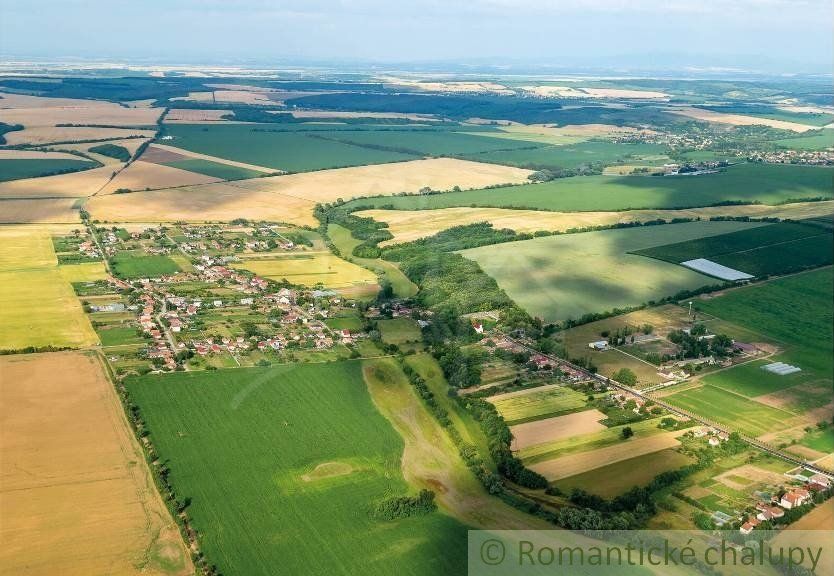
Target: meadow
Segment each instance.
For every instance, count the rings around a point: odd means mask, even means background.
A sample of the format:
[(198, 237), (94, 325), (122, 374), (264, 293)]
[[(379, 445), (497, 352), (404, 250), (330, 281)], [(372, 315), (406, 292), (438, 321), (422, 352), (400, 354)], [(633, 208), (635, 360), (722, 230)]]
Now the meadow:
[(299, 131), (276, 130), (275, 125), (267, 124), (196, 125), (176, 124), (166, 126), (166, 133), (173, 137), (172, 145), (187, 150), (290, 172), (296, 172), (410, 160), (417, 158), (415, 154), (383, 150), (377, 150), (315, 137), (318, 133)]
[(109, 261), (115, 275), (121, 278), (129, 279), (144, 278), (152, 278), (176, 273), (181, 269), (169, 256), (147, 254), (137, 251), (122, 251), (116, 253)]
[(61, 159), (38, 159), (25, 158), (21, 159), (0, 159), (0, 182), (45, 176), (80, 171), (95, 167), (97, 165), (87, 160)]
[(80, 347), (97, 344), (98, 339), (83, 311), (68, 279), (64, 277), (57, 263), (49, 226), (0, 226), (0, 327), (0, 349), (19, 349), (31, 346)]
[(771, 205), (808, 198), (833, 198), (831, 180), (834, 169), (823, 167), (808, 167), (776, 164), (770, 165), (741, 164), (717, 173), (697, 176), (594, 176), (565, 178), (535, 185), (460, 191), (441, 194), (355, 200), (352, 205), (370, 208), (390, 208), (402, 210), (431, 209), (465, 206), (498, 207), (561, 211), (615, 211), (645, 209), (670, 209), (709, 206), (724, 202), (761, 203)]
[(403, 442), (371, 402), (359, 362), (336, 363), (172, 374), (128, 379), (127, 386), (150, 429), (152, 441), (171, 469), (170, 478), (179, 496), (192, 498), (188, 513), (200, 535), (201, 549), (222, 573), (273, 574), (276, 566), (289, 573), (317, 573), (414, 574), (461, 573), (465, 571), (465, 527), (438, 513), (389, 521), (374, 518), (369, 512), (381, 500), (411, 493), (401, 473)]
[(398, 345), (410, 342), (422, 342), (422, 333), (415, 321), (409, 318), (393, 318), (391, 319), (384, 319), (377, 321), (377, 326), (383, 341), (383, 342)]
[(0, 493), (0, 539), (0, 563), (6, 573), (24, 576), (59, 574), (78, 576), (101, 574), (188, 576), (195, 571), (177, 528), (156, 489), (140, 447), (129, 427), (112, 383), (106, 378), (101, 361), (92, 353), (70, 353), (0, 356), (0, 404), (3, 408), (3, 432), (0, 436), (0, 449), (3, 455), (3, 489)]
[(675, 240), (699, 238), (753, 227), (757, 224), (740, 222), (692, 222), (688, 223), (612, 230), (537, 238), (464, 250), (461, 254), (477, 262), (485, 272), (494, 278), (513, 300), (533, 315), (549, 321), (559, 321), (578, 318), (585, 314), (636, 305), (715, 283), (713, 279), (676, 265), (628, 253)]

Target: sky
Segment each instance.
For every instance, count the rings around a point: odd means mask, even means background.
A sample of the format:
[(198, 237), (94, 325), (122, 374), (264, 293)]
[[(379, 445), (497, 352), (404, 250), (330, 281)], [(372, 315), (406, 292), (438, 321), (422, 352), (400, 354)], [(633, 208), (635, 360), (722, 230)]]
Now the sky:
[(141, 59), (178, 63), (306, 61), (436, 62), (510, 64), (521, 62), (559, 67), (591, 67), (648, 69), (687, 66), (754, 69), (771, 72), (832, 72), (832, 0), (409, 0), (0, 0), (0, 54), (4, 57), (63, 57)]

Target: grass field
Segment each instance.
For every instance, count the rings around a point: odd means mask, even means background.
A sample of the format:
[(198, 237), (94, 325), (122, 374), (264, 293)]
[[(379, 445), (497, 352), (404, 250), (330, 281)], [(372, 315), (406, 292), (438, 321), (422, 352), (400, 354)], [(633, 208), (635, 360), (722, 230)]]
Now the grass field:
[(248, 270), (260, 276), (279, 281), (285, 279), (292, 283), (307, 286), (314, 286), (320, 283), (329, 288), (343, 288), (361, 284), (372, 285), (376, 283), (376, 276), (369, 271), (357, 265), (340, 258), (329, 252), (309, 252), (302, 254), (291, 254), (277, 258), (268, 259), (264, 258), (250, 259), (233, 264), (233, 267)]
[(110, 261), (114, 274), (121, 278), (129, 279), (144, 278), (152, 278), (177, 273), (180, 269), (178, 265), (170, 257), (163, 255), (152, 255), (139, 252), (131, 252), (123, 251), (115, 254)]
[(834, 198), (831, 185), (833, 169), (822, 167), (744, 164), (731, 167), (720, 173), (697, 176), (662, 177), (642, 176), (595, 176), (566, 178), (529, 186), (476, 190), (424, 196), (366, 199), (355, 201), (354, 205), (377, 208), (390, 207), (403, 210), (431, 209), (461, 206), (506, 207), (561, 211), (614, 211), (644, 209), (666, 209), (708, 206), (721, 202), (734, 201), (750, 203), (759, 202), (772, 205), (802, 198)]
[(748, 398), (708, 384), (703, 386), (689, 389), (664, 397), (669, 403), (733, 428), (754, 437), (789, 427), (794, 417), (793, 413), (765, 405)]
[(145, 341), (137, 335), (137, 327), (111, 327), (97, 330), (102, 346), (119, 346), (129, 344), (138, 344)]
[(168, 166), (202, 174), (225, 180), (235, 180), (258, 177), (262, 174), (261, 172), (228, 164), (223, 164), (202, 159), (192, 158), (164, 163)]
[[(537, 144), (526, 141), (485, 137), (475, 134), (460, 133), (444, 130), (398, 130), (385, 129), (357, 131), (343, 130), (336, 132), (321, 133), (326, 138), (353, 143), (360, 146), (377, 147), (403, 151), (420, 156), (442, 156), (455, 155), (459, 156), (476, 155), (472, 158), (477, 160), (480, 153), (518, 149), (540, 148)], [(495, 159), (486, 162), (504, 163)]]
[(495, 396), (488, 399), (497, 409), (508, 425), (513, 425), (556, 416), (581, 409), (585, 407), (586, 396), (571, 389), (563, 386), (553, 385)]
[(343, 573), (388, 574), (464, 573), (465, 569), (465, 530), (460, 524), (440, 514), (384, 522), (369, 516), (369, 510), (377, 501), (411, 492), (400, 471), (403, 442), (372, 404), (358, 361), (339, 363), (150, 376), (128, 380), (128, 388), (150, 427), (152, 440), (171, 468), (171, 480), (179, 494), (193, 498), (189, 513), (201, 535), (202, 550), (222, 573), (273, 574), (276, 566), (289, 573)]
[(0, 359), (0, 407), (2, 426), (0, 449), (3, 455), (0, 524), (0, 562), (5, 573), (27, 576), (61, 573), (70, 576), (101, 574), (188, 576), (195, 571), (177, 528), (157, 492), (141, 450), (128, 425), (119, 399), (95, 356), (81, 353), (53, 353), (49, 354), (5, 356)]
[(778, 223), (751, 229), (641, 250), (634, 253), (675, 263), (698, 258), (706, 258), (732, 268), (757, 276), (788, 273), (807, 268), (831, 264), (834, 259), (831, 231), (812, 226), (790, 223)]
[(96, 344), (98, 339), (83, 311), (70, 283), (65, 277), (57, 263), (49, 227), (39, 226), (2, 226), (0, 230), (0, 349), (17, 349), (33, 346), (80, 347)]
[(270, 124), (260, 125), (242, 124), (220, 125), (195, 125), (178, 124), (166, 126), (166, 132), (174, 138), (171, 144), (187, 150), (291, 172), (295, 172), (409, 160), (417, 158), (414, 154), (371, 149), (315, 137), (319, 133), (311, 134), (299, 131), (276, 131), (276, 126)]
[(821, 150), (834, 148), (834, 129), (823, 129), (816, 134), (779, 140), (775, 142), (778, 146), (790, 149), (805, 150)]
[(694, 222), (688, 223), (604, 231), (538, 238), (465, 250), (460, 253), (477, 262), (485, 272), (491, 275), (511, 298), (533, 315), (552, 321), (576, 318), (591, 312), (600, 312), (617, 307), (632, 306), (674, 294), (681, 290), (692, 289), (716, 283), (713, 279), (678, 266), (627, 253), (676, 240), (697, 238), (750, 228), (756, 224), (738, 222)]
[(587, 472), (559, 480), (553, 484), (568, 495), (573, 489), (581, 489), (608, 499), (613, 498), (625, 492), (635, 486), (644, 486), (653, 480), (655, 476), (663, 472), (680, 468), (691, 463), (692, 459), (673, 449), (666, 449), (600, 467)]
[(66, 281), (70, 283), (81, 282), (89, 282), (106, 279), (107, 275), (103, 262), (98, 261), (73, 264), (64, 264), (59, 266), (59, 271)]
[(418, 342), (422, 341), (422, 333), (415, 321), (409, 318), (394, 318), (379, 320), (377, 323), (383, 342), (397, 345), (409, 342)]
[(83, 170), (94, 167), (96, 165), (86, 160), (58, 159), (0, 159), (0, 182), (8, 181)]

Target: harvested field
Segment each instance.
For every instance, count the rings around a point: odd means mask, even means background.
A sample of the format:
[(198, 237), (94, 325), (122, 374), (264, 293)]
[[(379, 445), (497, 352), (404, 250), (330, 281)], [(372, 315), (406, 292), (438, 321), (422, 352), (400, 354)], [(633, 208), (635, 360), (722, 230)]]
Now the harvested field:
[(133, 156), (139, 147), (148, 140), (144, 138), (128, 138), (128, 139), (108, 141), (109, 142), (76, 143), (57, 144), (48, 148), (58, 150), (76, 150), (88, 154), (103, 164), (112, 166), (123, 164), (118, 159), (88, 151), (92, 148), (105, 144), (110, 144), (124, 148)]
[(74, 198), (90, 196), (99, 191), (111, 178), (114, 170), (114, 166), (102, 166), (102, 167), (84, 171), (37, 178), (31, 178), (0, 183), (0, 198), (50, 198), (61, 197)]
[[(744, 464), (744, 465), (733, 468), (715, 476), (715, 480), (735, 490), (743, 490), (752, 483), (757, 483), (779, 485), (784, 484), (785, 478), (783, 474), (761, 468), (751, 464)], [(743, 479), (745, 483), (740, 482)]]
[(53, 98), (3, 93), (0, 99), (0, 122), (11, 124), (21, 124), (28, 128), (54, 126), (58, 124), (88, 124), (118, 126), (153, 126), (162, 112), (162, 108), (127, 108), (116, 103), (100, 100)]
[(185, 575), (195, 571), (178, 530), (157, 492), (140, 448), (128, 426), (119, 399), (94, 355), (79, 353), (54, 353), (0, 357), (0, 451), (4, 455), (0, 474), (0, 540), (0, 563), (6, 572), (20, 576), (50, 574), (80, 575), (103, 574)]
[(292, 111), (291, 114), (296, 118), (364, 118), (387, 119), (404, 119), (416, 121), (438, 121), (438, 119), (431, 115), (390, 112), (360, 112), (304, 110), (302, 111)]
[(221, 179), (171, 167), (139, 160), (132, 163), (122, 170), (100, 190), (98, 194), (105, 195), (112, 194), (118, 190), (123, 189), (131, 191), (143, 191), (147, 189), (156, 189), (205, 184), (222, 181)]
[(639, 99), (665, 99), (670, 96), (666, 93), (654, 91), (605, 88), (594, 88), (566, 86), (540, 85), (538, 86), (524, 86), (521, 88), (540, 97), (571, 98)]
[(776, 206), (750, 205), (696, 208), (679, 210), (636, 210), (620, 212), (557, 212), (476, 207), (443, 208), (432, 210), (368, 210), (355, 212), (357, 216), (369, 217), (387, 223), (394, 238), (379, 245), (383, 246), (410, 241), (433, 235), (450, 227), (480, 222), (491, 222), (496, 229), (508, 228), (520, 233), (533, 233), (539, 231), (565, 231), (575, 228), (613, 225), (618, 223), (651, 221), (659, 219), (670, 220), (677, 218), (700, 218), (706, 220), (715, 216), (747, 216), (759, 218), (766, 217), (798, 219), (828, 215), (834, 212), (834, 201), (803, 202)]
[(131, 222), (174, 221), (226, 221), (238, 218), (267, 219), (294, 224), (317, 226), (312, 210), (317, 202), (332, 202), (341, 197), (345, 199), (371, 195), (394, 194), (403, 191), (416, 192), (425, 185), (440, 191), (455, 186), (483, 186), (492, 183), (525, 180), (528, 170), (444, 158), (330, 170), (239, 181), (132, 194), (113, 195), (91, 199), (87, 208), (96, 219)]
[(384, 84), (399, 87), (405, 87), (420, 90), (434, 92), (469, 93), (485, 93), (485, 92), (508, 95), (514, 92), (505, 86), (497, 83), (486, 81), (450, 81), (446, 82), (436, 81), (425, 81), (395, 77), (384, 76), (379, 78)]
[(596, 409), (591, 409), (546, 419), (520, 424), (510, 428), (514, 438), (512, 445), (513, 450), (520, 450), (535, 445), (575, 436), (597, 432), (607, 428), (598, 422), (606, 418), (605, 414)]
[(233, 113), (229, 110), (193, 109), (179, 109), (175, 108), (168, 111), (163, 123), (192, 123), (215, 122), (228, 122), (227, 120), (223, 120), (221, 116)]
[(233, 267), (248, 270), (260, 276), (279, 281), (285, 279), (293, 283), (308, 286), (314, 286), (319, 283), (329, 288), (344, 288), (359, 284), (376, 285), (377, 277), (366, 269), (342, 259), (329, 252), (307, 252), (302, 255), (291, 254), (284, 257), (269, 259), (262, 258), (245, 260), (241, 262), (233, 264)]
[(683, 432), (678, 431), (658, 434), (643, 438), (624, 440), (619, 444), (585, 452), (563, 456), (559, 458), (529, 465), (530, 468), (546, 477), (550, 481), (571, 477), (600, 467), (678, 446), (679, 442), (676, 437)]
[(669, 109), (668, 112), (703, 121), (743, 126), (750, 125), (762, 125), (784, 130), (788, 130), (796, 132), (803, 132), (811, 130), (817, 130), (819, 126), (808, 125), (785, 121), (738, 114), (731, 114), (691, 107), (686, 107), (677, 109)]
[(70, 284), (63, 277), (57, 264), (49, 226), (0, 226), (0, 349), (16, 350), (31, 346), (80, 347), (96, 344), (98, 340)]
[(87, 262), (75, 264), (65, 264), (59, 266), (59, 270), (63, 278), (69, 283), (82, 282), (90, 282), (100, 280), (105, 280), (108, 276), (105, 268), (103, 262), (99, 261)]
[(25, 130), (6, 133), (5, 137), (8, 144), (13, 145), (21, 144), (40, 145), (61, 142), (71, 142), (91, 140), (102, 140), (119, 139), (137, 136), (148, 138), (153, 136), (154, 132), (150, 130), (121, 128), (71, 127), (36, 126)]
[(80, 222), (79, 211), (74, 207), (77, 199), (71, 198), (14, 199), (6, 199), (0, 198), (0, 224), (59, 223)]
[(44, 159), (84, 160), (80, 157), (69, 153), (59, 152), (47, 152), (36, 150), (26, 150), (4, 149), (0, 151), (0, 160)]

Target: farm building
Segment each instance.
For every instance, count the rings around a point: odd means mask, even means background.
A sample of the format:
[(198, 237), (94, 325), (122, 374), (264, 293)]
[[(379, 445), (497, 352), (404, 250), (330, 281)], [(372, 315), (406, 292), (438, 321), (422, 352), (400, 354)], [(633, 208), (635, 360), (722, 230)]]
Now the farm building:
[(588, 343), (588, 348), (601, 351), (603, 350), (607, 350), (609, 345), (607, 340), (599, 340), (601, 341), (596, 341)]
[(754, 278), (754, 276), (738, 270), (733, 269), (703, 258), (699, 258), (679, 263), (683, 266), (706, 275), (729, 281), (738, 282), (749, 280)]

